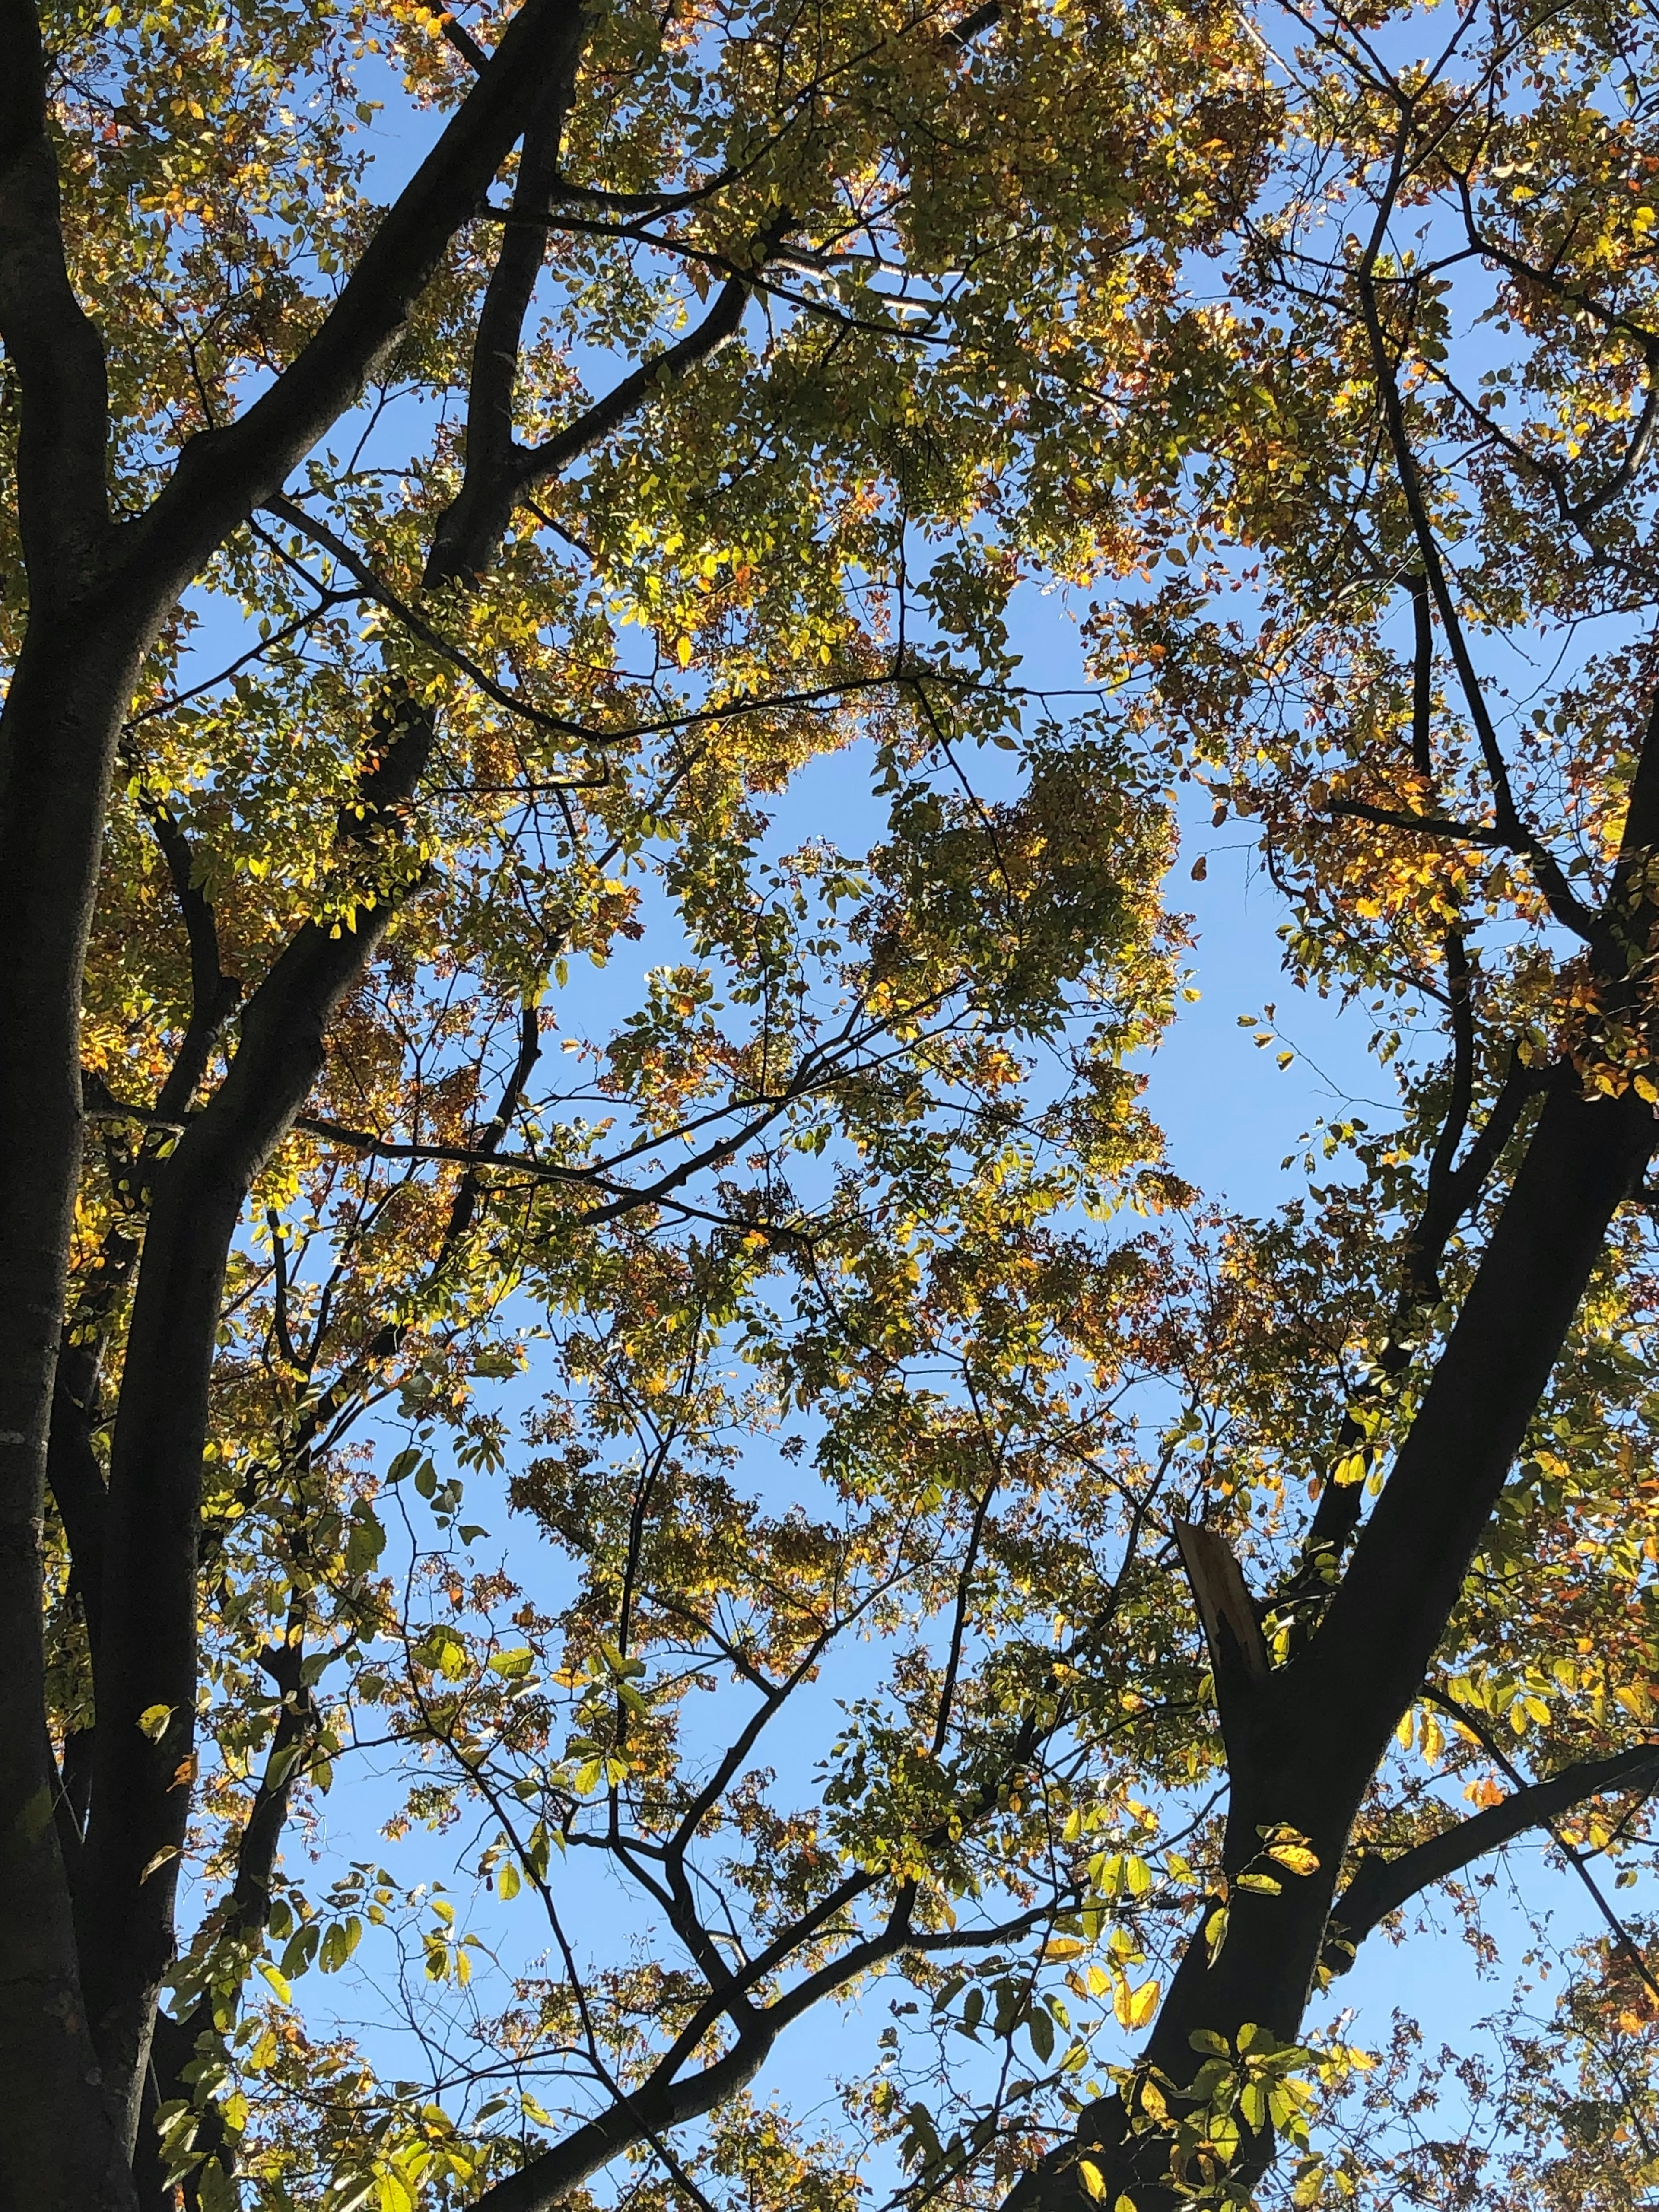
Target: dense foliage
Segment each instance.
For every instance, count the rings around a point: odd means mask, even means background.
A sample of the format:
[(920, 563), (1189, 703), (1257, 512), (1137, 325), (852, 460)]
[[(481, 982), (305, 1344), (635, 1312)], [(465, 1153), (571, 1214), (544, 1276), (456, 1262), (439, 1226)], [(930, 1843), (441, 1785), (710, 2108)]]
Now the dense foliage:
[[(0, 2171), (31, 2206), (845, 2206), (882, 2198), (1038, 2206), (1648, 2202), (1657, 2185), (1652, 1931), (1617, 1917), (1658, 1771), (1650, 979), (1656, 911), (1656, 58), (1646, 18), (1601, 8), (1243, 11), (1224, 6), (613, 6), (47, 9), (0, 7), (0, 337), (5, 346), (0, 994), (0, 1780), (5, 1818), (0, 2067), (27, 2094)], [(1187, 927), (1164, 883), (1183, 822), (1202, 878), (1201, 791), (1283, 899), (1290, 978), (1366, 1018), (1400, 1107), (1321, 1127), (1270, 1218), (1242, 1218), (1188, 1185), (1140, 1103), (1148, 1056), (1182, 1007)], [(1355, 2047), (1340, 1979), (1371, 1930), (1445, 1883), (1478, 1948), (1487, 1856), (1524, 1835), (1575, 1871), (1607, 1928), (1473, 2052)], [(1047, 690), (1010, 641), (1022, 590), (1048, 583), (1082, 607), (1090, 688)]]

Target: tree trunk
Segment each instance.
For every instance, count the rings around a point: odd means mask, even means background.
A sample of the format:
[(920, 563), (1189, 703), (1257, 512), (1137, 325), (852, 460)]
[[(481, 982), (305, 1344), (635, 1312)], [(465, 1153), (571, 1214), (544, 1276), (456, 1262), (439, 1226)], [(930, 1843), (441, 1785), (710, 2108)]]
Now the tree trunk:
[(0, 2175), (10, 2200), (31, 2209), (126, 2203), (131, 2193), (102, 2097), (79, 1986), (66, 1889), (52, 1808), (58, 1785), (43, 1723), (41, 1530), (47, 1438), (81, 1148), (80, 997), (108, 781), (119, 723), (132, 695), (149, 625), (94, 591), (35, 617), (0, 720), (0, 1107), (7, 1142), (0, 1151), (0, 1889), (9, 1931), (0, 1970), (0, 2078), (11, 2085), (10, 2116), (0, 2131)]

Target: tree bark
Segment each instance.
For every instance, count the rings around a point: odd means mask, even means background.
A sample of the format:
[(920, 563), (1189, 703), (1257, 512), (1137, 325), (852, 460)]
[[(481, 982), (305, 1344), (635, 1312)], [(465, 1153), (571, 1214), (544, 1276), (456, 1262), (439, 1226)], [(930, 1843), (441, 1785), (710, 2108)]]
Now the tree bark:
[(43, 1726), (41, 1534), (46, 1448), (81, 1145), (78, 1001), (116, 726), (132, 691), (147, 627), (96, 592), (35, 617), (0, 723), (0, 1893), (6, 1899), (7, 1940), (0, 1947), (0, 2078), (20, 2087), (13, 2117), (0, 2131), (0, 2174), (20, 2206), (123, 2204), (130, 2196), (102, 2100), (78, 1984), (67, 1889), (50, 1810), (57, 1782)]
[[(9, 2113), (0, 2134), (0, 2203), (39, 2212), (133, 2203), (127, 2160), (138, 2065), (166, 1942), (174, 1861), (143, 1881), (143, 1867), (180, 1835), (190, 1791), (171, 1784), (189, 1755), (196, 1595), (179, 1570), (195, 1555), (189, 1503), (199, 1471), (202, 1394), (217, 1322), (216, 1291), (248, 1164), (281, 1133), (260, 1099), (239, 1097), (257, 1136), (239, 1145), (224, 1133), (232, 1109), (181, 1144), (162, 1180), (135, 1330), (134, 1401), (117, 1427), (118, 1485), (106, 1520), (114, 1638), (100, 1684), (112, 1701), (99, 1726), (82, 1936), (96, 1929), (108, 1952), (88, 1960), (113, 2077), (102, 2082), (88, 2027), (54, 1808), (59, 1785), (43, 1722), (42, 1527), (47, 1443), (81, 1152), (79, 1017), (82, 979), (115, 743), (149, 644), (203, 563), (355, 398), (375, 361), (397, 337), (452, 236), (472, 215), (535, 105), (537, 82), (585, 33), (580, 0), (525, 0), (475, 87), (380, 228), (337, 302), (298, 359), (234, 424), (193, 439), (149, 513), (117, 528), (107, 502), (107, 404), (102, 341), (76, 298), (64, 257), (40, 30), (31, 0), (0, 0), (0, 337), (21, 394), (17, 455), (19, 522), (30, 598), (29, 625), (0, 722), (0, 2069)], [(157, 1745), (137, 1731), (135, 1719), (151, 1703), (180, 1709)], [(320, 1040), (303, 1038), (291, 1074)]]

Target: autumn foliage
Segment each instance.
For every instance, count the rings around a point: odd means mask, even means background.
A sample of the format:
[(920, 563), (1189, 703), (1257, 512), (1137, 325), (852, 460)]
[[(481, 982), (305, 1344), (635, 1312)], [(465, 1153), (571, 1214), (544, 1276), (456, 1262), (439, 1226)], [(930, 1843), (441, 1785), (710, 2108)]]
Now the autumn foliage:
[[(1652, 965), (1659, 918), (1659, 56), (1643, 20), (1615, 11), (1104, 4), (417, 7), (178, 0), (89, 10), (0, 0), (0, 2202), (155, 2212), (973, 2203), (1033, 2212), (1372, 2203), (1634, 2205), (1659, 2181), (1654, 1931), (1621, 1913), (1658, 1772)], [(1379, 1095), (1311, 1132), (1261, 1218), (1187, 1181), (1142, 1097), (1159, 1042), (1194, 1001), (1181, 872), (1243, 836), (1281, 902), (1286, 980), (1370, 1031)], [(1595, 1929), (1473, 2050), (1434, 2056), (1432, 2021), (1368, 2050), (1340, 2002), (1352, 1960), (1442, 1905), (1489, 1954), (1482, 1886), (1518, 1839), (1580, 1889)], [(1048, 586), (1079, 614), (1083, 683), (1019, 657), (1021, 607)]]

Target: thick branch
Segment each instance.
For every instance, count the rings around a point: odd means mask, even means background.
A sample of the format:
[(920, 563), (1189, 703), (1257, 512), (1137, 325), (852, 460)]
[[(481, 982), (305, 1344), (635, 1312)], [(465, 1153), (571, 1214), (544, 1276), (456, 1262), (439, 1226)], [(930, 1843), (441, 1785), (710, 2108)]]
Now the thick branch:
[(134, 532), (133, 560), (183, 582), (262, 500), (270, 497), (339, 414), (349, 406), (398, 339), (454, 234), (472, 218), (511, 148), (534, 116), (548, 80), (568, 76), (586, 33), (584, 0), (524, 0), (464, 101), (380, 224), (323, 324), (292, 363), (234, 423), (200, 434), (185, 448), (170, 482)]
[(1413, 765), (1420, 777), (1431, 784), (1434, 780), (1431, 722), (1432, 710), (1433, 647), (1432, 616), (1426, 576), (1418, 573), (1409, 579), (1413, 615), (1413, 667), (1412, 748)]
[[(663, 389), (717, 350), (738, 330), (752, 286), (748, 276), (734, 276), (723, 285), (704, 319), (673, 345), (650, 357), (575, 421), (535, 447), (526, 449), (510, 438), (510, 407), (505, 444), (492, 434), (483, 459), (475, 465), (471, 450), (464, 489), (440, 523), (427, 571), (428, 584), (473, 577), (487, 564), (520, 498), (584, 456)], [(544, 233), (532, 224), (526, 231), (538, 254)]]
[(100, 562), (111, 533), (105, 475), (108, 422), (105, 354), (98, 331), (81, 308), (68, 275), (60, 219), (58, 168), (48, 132), (44, 59), (32, 0), (0, 0), (0, 337), (21, 386), (21, 416), (17, 452), (19, 520), (34, 605), (77, 597)]
[[(1410, 1703), (1455, 1604), (1465, 1574), (1571, 1324), (1616, 1208), (1636, 1186), (1656, 1142), (1654, 1115), (1638, 1098), (1586, 1099), (1569, 1079), (1554, 1086), (1417, 1416), (1309, 1655), (1309, 1689), (1354, 1747), (1370, 1756), (1374, 1741)], [(1348, 1695), (1361, 1695), (1366, 1720), (1341, 1717)]]
[(1332, 800), (1327, 811), (1333, 816), (1356, 818), (1380, 826), (1398, 828), (1411, 833), (1498, 849), (1523, 852), (1528, 848), (1501, 830), (1446, 817), (1424, 816), (1352, 799)]
[(1339, 1940), (1328, 1956), (1338, 1972), (1346, 1970), (1358, 1945), (1386, 1917), (1424, 1888), (1444, 1880), (1529, 1829), (1545, 1825), (1589, 1798), (1607, 1792), (1650, 1789), (1659, 1778), (1659, 1745), (1646, 1745), (1595, 1760), (1573, 1763), (1551, 1779), (1516, 1790), (1507, 1798), (1389, 1860), (1368, 1853), (1332, 1910), (1333, 1931)]
[[(113, 1309), (130, 1281), (139, 1249), (135, 1233), (118, 1218), (87, 1277), (59, 1347), (47, 1455), (47, 1481), (63, 1521), (74, 1577), (94, 1656), (100, 1631), (106, 1500), (103, 1472), (94, 1444), (101, 1353)], [(141, 1117), (150, 1132), (127, 1181), (141, 1204), (167, 1139), (181, 1126), (206, 1071), (209, 1057), (240, 997), (240, 985), (222, 971), (216, 925), (211, 907), (194, 879), (193, 855), (180, 827), (157, 801), (141, 799), (166, 860), (185, 927), (191, 968), (191, 1009), (185, 1033), (153, 1112)], [(108, 1095), (99, 1079), (82, 1075), (83, 1104), (89, 1117)]]
[[(97, 1656), (98, 1728), (90, 1825), (76, 1908), (83, 1978), (105, 2075), (131, 2142), (161, 1975), (171, 1954), (173, 1899), (193, 1776), (200, 1470), (226, 1256), (248, 1188), (297, 1113), (322, 1066), (325, 1028), (336, 1006), (363, 972), (404, 894), (391, 885), (364, 894), (348, 927), (321, 920), (301, 927), (244, 1010), (239, 1047), (223, 1083), (158, 1172), (136, 1296), (112, 1455), (102, 1626)], [(362, 813), (343, 817), (343, 840), (378, 848), (390, 837), (430, 750), (433, 728), (422, 710), (399, 708), (383, 752), (359, 783)]]
[(1199, 1611), (1210, 1656), (1223, 1732), (1236, 1756), (1243, 1748), (1243, 1732), (1252, 1695), (1268, 1678), (1269, 1664), (1261, 1628), (1237, 1561), (1225, 1539), (1216, 1530), (1177, 1519), (1174, 1530)]
[(535, 209), (545, 207), (557, 177), (563, 126), (574, 92), (577, 53), (573, 47), (565, 70), (550, 76), (522, 148), (512, 205), (517, 221), (503, 230), (477, 325), (471, 358), (464, 483), (459, 497), (441, 520), (428, 570), (428, 581), (477, 573), (493, 555), (499, 532), (490, 529), (479, 499), (480, 488), (495, 482), (514, 452), (514, 414), (524, 322), (544, 258), (547, 228), (532, 219)]
[(187, 837), (162, 803), (146, 797), (140, 801), (167, 865), (185, 932), (191, 964), (191, 1009), (185, 1036), (157, 1101), (155, 1119), (161, 1123), (186, 1114), (203, 1079), (214, 1048), (240, 1000), (241, 982), (222, 971), (216, 915), (195, 876), (195, 860)]

